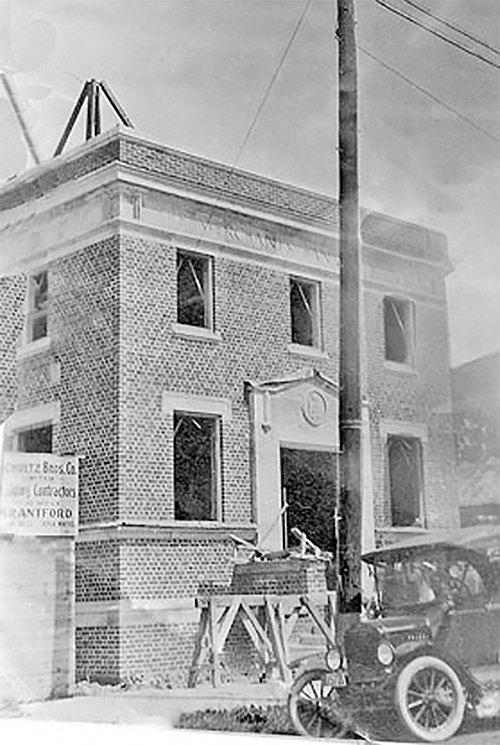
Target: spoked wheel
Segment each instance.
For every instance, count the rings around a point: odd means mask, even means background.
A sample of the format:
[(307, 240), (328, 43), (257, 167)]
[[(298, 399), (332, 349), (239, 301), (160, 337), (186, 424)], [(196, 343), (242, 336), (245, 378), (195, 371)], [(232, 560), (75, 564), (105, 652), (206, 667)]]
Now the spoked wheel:
[(466, 705), (465, 696), (460, 680), (452, 667), (439, 658), (431, 656), (422, 656), (414, 659), (402, 670), (397, 681), (395, 690), (396, 706), (402, 723), (413, 736), (426, 742), (438, 742), (452, 737), (462, 724)]
[(288, 709), (290, 718), (297, 732), (302, 735), (310, 737), (327, 737), (332, 738), (344, 736), (349, 728), (347, 717), (343, 713), (339, 702), (337, 689), (326, 681), (327, 675), (324, 670), (311, 670), (300, 675), (294, 682), (290, 690), (288, 701)]

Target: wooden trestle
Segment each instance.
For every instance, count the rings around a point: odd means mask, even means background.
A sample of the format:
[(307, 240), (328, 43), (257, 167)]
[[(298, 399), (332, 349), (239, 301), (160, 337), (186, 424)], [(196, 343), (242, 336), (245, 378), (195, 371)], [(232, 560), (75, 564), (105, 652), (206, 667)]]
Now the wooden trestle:
[(227, 638), (235, 622), (240, 618), (253, 645), (257, 651), (262, 667), (262, 672), (268, 677), (278, 674), (280, 679), (288, 684), (291, 679), (290, 663), (293, 659), (310, 654), (314, 651), (314, 642), (299, 637), (295, 645), (291, 643), (291, 638), (299, 617), (308, 616), (319, 631), (316, 642), (317, 648), (325, 650), (335, 645), (336, 592), (326, 592), (306, 595), (218, 595), (197, 599), (197, 606), (201, 611), (199, 628), (196, 637), (193, 658), (188, 678), (188, 687), (195, 687), (201, 669), (209, 668), (213, 686), (221, 685), (222, 656)]

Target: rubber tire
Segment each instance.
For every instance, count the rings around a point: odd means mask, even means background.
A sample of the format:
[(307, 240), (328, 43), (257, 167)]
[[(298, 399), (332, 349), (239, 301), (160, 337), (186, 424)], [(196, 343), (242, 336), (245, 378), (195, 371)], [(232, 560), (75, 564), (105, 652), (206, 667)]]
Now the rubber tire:
[[(409, 734), (424, 742), (440, 742), (453, 736), (459, 729), (464, 719), (466, 703), (466, 697), (462, 685), (458, 676), (451, 666), (443, 660), (437, 657), (428, 655), (415, 658), (408, 663), (400, 673), (395, 686), (395, 703), (400, 720)], [(447, 677), (452, 689), (454, 698), (454, 706), (450, 716), (443, 724), (438, 727), (431, 729), (422, 726), (413, 719), (406, 705), (408, 690), (412, 681), (417, 674), (426, 669), (435, 669)]]
[[(332, 722), (322, 718), (318, 711), (314, 724), (319, 721), (319, 729), (313, 725), (313, 718), (310, 719), (306, 727), (300, 716), (300, 705), (307, 697), (301, 695), (305, 688), (315, 682), (317, 687), (311, 686), (312, 690), (316, 692), (319, 685), (320, 693), (317, 697), (318, 705), (321, 705), (321, 701), (328, 701), (328, 695), (324, 699), (322, 695), (326, 671), (319, 669), (307, 671), (298, 676), (292, 684), (288, 698), (288, 714), (297, 733), (306, 737), (318, 737), (339, 738), (344, 736), (349, 728), (347, 717), (343, 716), (339, 706), (339, 717), (335, 719), (335, 727), (332, 726)], [(328, 706), (332, 707), (331, 699)]]

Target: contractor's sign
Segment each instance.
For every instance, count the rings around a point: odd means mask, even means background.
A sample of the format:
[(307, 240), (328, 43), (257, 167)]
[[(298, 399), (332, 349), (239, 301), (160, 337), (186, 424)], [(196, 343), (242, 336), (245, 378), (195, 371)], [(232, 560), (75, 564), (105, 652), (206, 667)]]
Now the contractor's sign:
[(73, 456), (60, 456), (49, 454), (37, 454), (13, 452), (5, 452), (1, 462), (0, 523), (0, 531), (20, 535), (49, 535), (70, 536), (76, 534), (78, 519), (78, 459)]

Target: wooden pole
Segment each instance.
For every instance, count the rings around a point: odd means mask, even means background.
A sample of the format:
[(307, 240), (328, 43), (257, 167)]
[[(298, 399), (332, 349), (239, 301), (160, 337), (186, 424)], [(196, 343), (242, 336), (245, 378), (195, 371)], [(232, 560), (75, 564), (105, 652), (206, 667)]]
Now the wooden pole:
[(35, 165), (40, 165), (40, 158), (36, 149), (36, 147), (24, 117), (13, 88), (5, 72), (0, 72), (0, 76), (2, 79), (6, 93), (18, 122), (29, 151)]
[(338, 76), (339, 180), (340, 238), (340, 368), (339, 372), (340, 394), (339, 419), (341, 459), (340, 517), (338, 524), (338, 547), (341, 601), (341, 610), (360, 610), (361, 574), (360, 560), (361, 546), (361, 483), (361, 446), (362, 424), (361, 390), (360, 265), (357, 119), (357, 62), (355, 38), (354, 0), (337, 0)]

